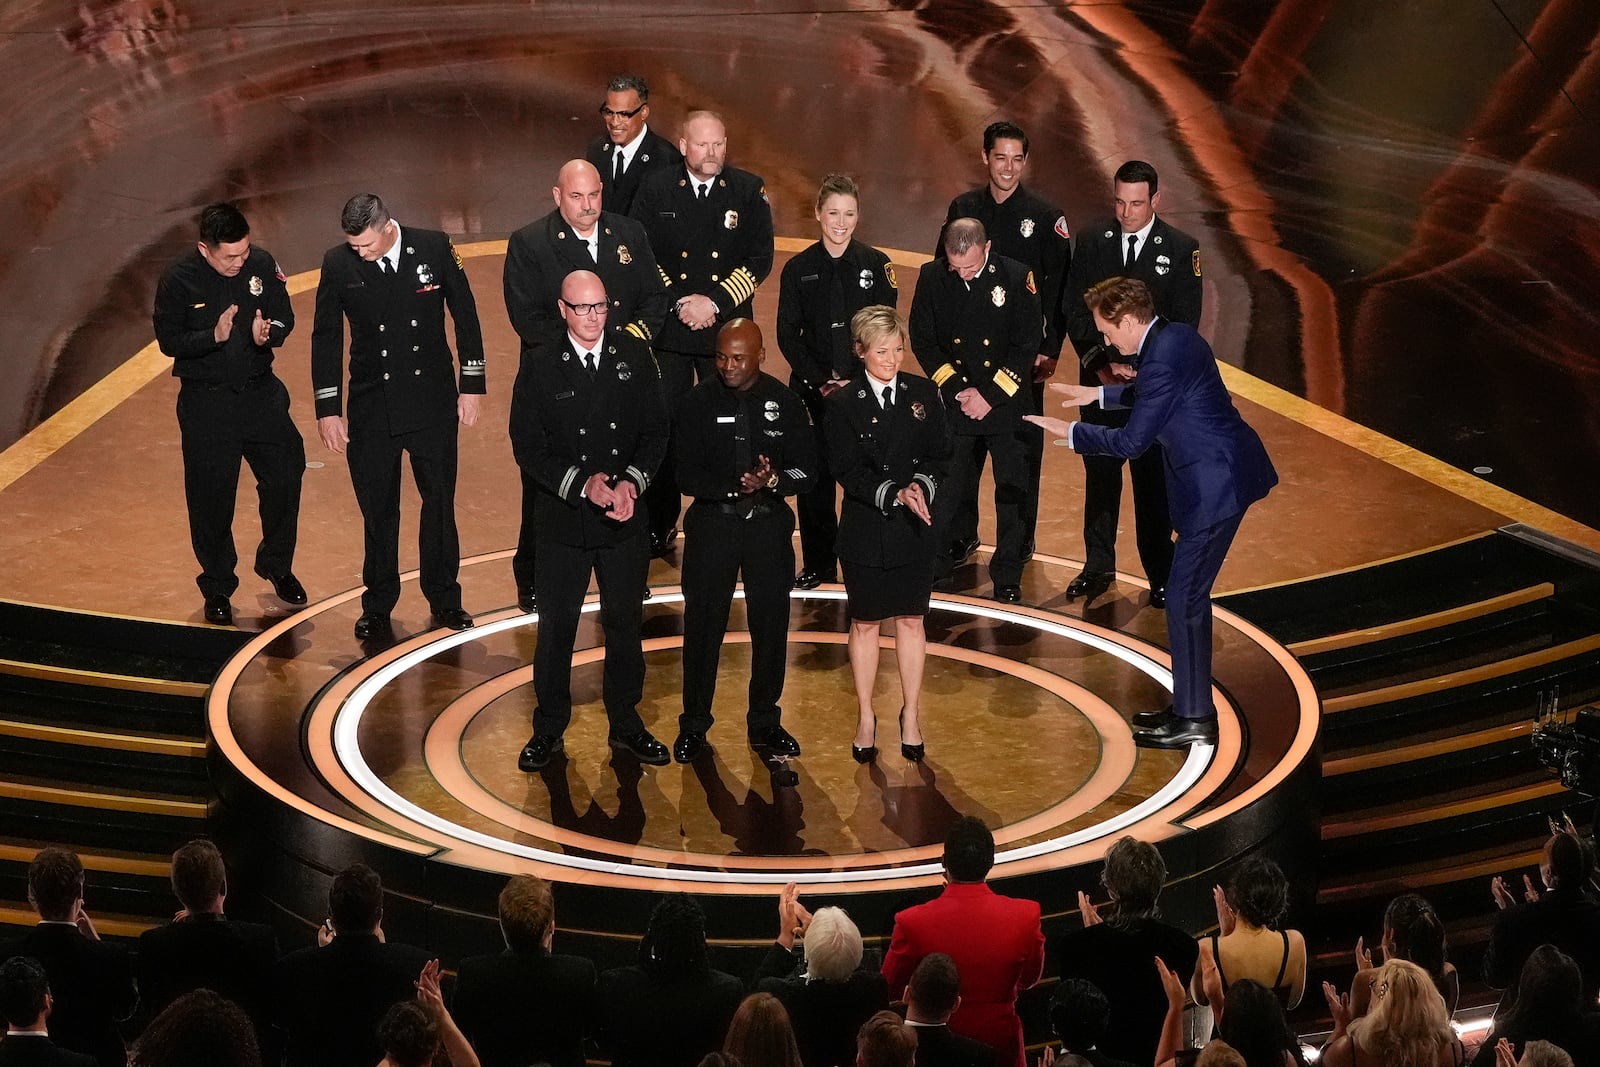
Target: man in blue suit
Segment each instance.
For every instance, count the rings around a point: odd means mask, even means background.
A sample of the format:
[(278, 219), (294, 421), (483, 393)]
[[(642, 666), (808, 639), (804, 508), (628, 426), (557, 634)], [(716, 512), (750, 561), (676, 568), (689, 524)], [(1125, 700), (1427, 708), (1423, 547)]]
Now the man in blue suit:
[(1100, 387), (1056, 385), (1051, 388), (1068, 396), (1063, 406), (1074, 407), (1098, 401), (1105, 407), (1129, 407), (1128, 425), (1118, 428), (1033, 416), (1029, 419), (1062, 436), (1079, 453), (1135, 458), (1158, 441), (1165, 449), (1165, 475), (1172, 522), (1178, 534), (1166, 603), (1173, 676), (1173, 704), (1167, 709), (1134, 715), (1136, 745), (1168, 749), (1217, 741), (1216, 713), (1211, 697), (1212, 623), (1210, 592), (1247, 508), (1265, 496), (1279, 478), (1257, 434), (1241, 419), (1222, 381), (1210, 345), (1191, 327), (1156, 318), (1149, 288), (1139, 279), (1111, 278), (1092, 287), (1084, 298), (1106, 343), (1131, 359), (1130, 384)]

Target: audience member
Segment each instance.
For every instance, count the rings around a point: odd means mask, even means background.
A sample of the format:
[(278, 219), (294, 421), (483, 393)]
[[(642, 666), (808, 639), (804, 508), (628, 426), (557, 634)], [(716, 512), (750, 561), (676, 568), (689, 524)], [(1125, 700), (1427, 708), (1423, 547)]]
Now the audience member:
[(171, 886), (182, 907), (171, 923), (147, 931), (140, 936), (136, 957), (141, 1016), (153, 1018), (181, 995), (201, 988), (213, 991), (244, 1010), (253, 1023), (259, 1043), (265, 1048), (270, 1026), (269, 993), (272, 969), (277, 959), (277, 939), (270, 926), (227, 919), (223, 911), (228, 888), (223, 858), (213, 842), (195, 839), (172, 854)]
[(390, 1007), (378, 1025), (377, 1038), (385, 1056), (378, 1067), (428, 1067), (437, 1062), (438, 1053), (443, 1051), (450, 1067), (481, 1067), (472, 1047), (445, 1007), (440, 989), (438, 960), (429, 960), (416, 981), (417, 996), (415, 1001), (401, 1001)]
[(84, 870), (78, 856), (65, 848), (48, 847), (39, 851), (28, 868), (28, 898), (40, 921), (32, 930), (0, 951), (0, 960), (14, 956), (28, 956), (43, 966), (53, 1002), (49, 1025), (51, 1039), (60, 1047), (93, 1056), (102, 1067), (124, 1067), (126, 1052), (116, 1024), (134, 1011), (137, 998), (130, 961), (122, 948), (102, 942), (84, 906)]
[(1304, 1057), (1297, 1037), (1289, 1024), (1280, 996), (1263, 984), (1247, 978), (1233, 981), (1217, 1027), (1217, 1036), (1238, 1052), (1248, 1067), (1305, 1067)]
[(943, 862), (947, 884), (938, 899), (898, 912), (883, 970), (890, 989), (903, 989), (917, 965), (926, 955), (940, 951), (953, 957), (966, 992), (949, 1022), (952, 1030), (984, 1041), (995, 1050), (998, 1067), (1025, 1067), (1022, 1026), (1014, 1005), (1018, 994), (1038, 981), (1043, 967), (1043, 939), (1038, 902), (996, 895), (984, 882), (994, 859), (994, 840), (988, 828), (975, 817), (957, 819), (946, 837)]
[(707, 1053), (721, 1046), (744, 991), (740, 979), (712, 968), (708, 959), (702, 908), (692, 897), (682, 893), (663, 898), (655, 907), (639, 948), (640, 963), (600, 973), (597, 986), (597, 1040), (615, 1067), (695, 1067)]
[(0, 1067), (94, 1067), (96, 1062), (92, 1056), (58, 1047), (49, 1037), (47, 1021), (53, 1007), (44, 970), (35, 959), (27, 957), (14, 957), (0, 964), (0, 1015), (4, 1016), (7, 1026), (5, 1038), (0, 1041)]
[(919, 1045), (918, 1032), (908, 1025), (892, 1011), (884, 1010), (872, 1016), (859, 1029), (855, 1062), (858, 1067), (912, 1067), (914, 1062), (921, 1063), (917, 1056)]
[(1340, 995), (1329, 982), (1323, 986), (1335, 1027), (1320, 1058), (1329, 1067), (1356, 1067), (1363, 1062), (1401, 1067), (1460, 1067), (1464, 1057), (1463, 1047), (1451, 1028), (1443, 1000), (1425, 969), (1407, 960), (1393, 959), (1373, 971), (1372, 1007), (1366, 1015), (1353, 1021), (1350, 997)]
[(1102, 991), (1090, 982), (1075, 978), (1064, 978), (1057, 985), (1052, 994), (1050, 1005), (1050, 1021), (1055, 1035), (1062, 1045), (1063, 1052), (1080, 1056), (1093, 1067), (1134, 1067), (1129, 1061), (1117, 1058), (1103, 1051), (1099, 1047), (1108, 1032), (1110, 1013), (1109, 1003)]
[(800, 1055), (789, 1017), (781, 1002), (771, 994), (757, 992), (744, 998), (731, 1020), (723, 1046), (723, 1053), (733, 1058), (744, 1067), (801, 1067)]
[(1199, 1052), (1194, 1061), (1194, 1067), (1247, 1067), (1244, 1057), (1226, 1042), (1219, 1038), (1207, 1043)]
[[(859, 1025), (888, 1005), (887, 987), (874, 959), (871, 966), (864, 965), (864, 947), (860, 930), (840, 907), (822, 908), (812, 917), (798, 900), (796, 884), (790, 882), (781, 893), (779, 903), (779, 935), (756, 972), (755, 989), (774, 995), (787, 1010), (804, 1067), (828, 1067), (847, 1062), (854, 1055)], [(796, 936), (803, 938), (803, 958), (795, 958)]]
[[(498, 897), (499, 922), (506, 948), (501, 954), (470, 957), (460, 963), (454, 999), (456, 1020), (486, 1067), (516, 1067), (543, 1062), (555, 1067), (582, 1067), (585, 1060), (582, 1043), (594, 1010), (596, 975), (593, 963), (585, 958), (551, 952), (555, 928), (554, 900), (550, 882), (533, 875), (517, 875), (508, 882)], [(538, 1025), (530, 1025), (525, 1013), (528, 1005), (539, 1005)]]
[(1275, 929), (1288, 907), (1288, 882), (1275, 862), (1258, 855), (1249, 857), (1234, 869), (1225, 889), (1219, 885), (1214, 891), (1219, 931), (1199, 942), (1198, 961), (1190, 987), (1197, 1004), (1210, 1004), (1217, 1015), (1223, 1014), (1227, 990), (1241, 979), (1251, 979), (1271, 990), (1288, 1010), (1297, 1006), (1303, 995), (1306, 978), (1306, 947), (1299, 931)]
[(384, 890), (377, 872), (358, 862), (335, 877), (329, 892), (329, 918), (318, 932), (318, 944), (289, 953), (280, 961), (276, 973), (276, 1020), (287, 1035), (287, 1067), (340, 1067), (377, 1062), (383, 1054), (375, 1038), (378, 1024), (391, 1004), (412, 998), (415, 980), (430, 958), (419, 948), (386, 942), (382, 928)]
[(906, 1023), (916, 1034), (916, 1060), (918, 1067), (993, 1067), (994, 1051), (982, 1042), (951, 1031), (947, 1022), (961, 1002), (959, 972), (952, 958), (943, 952), (927, 955), (918, 965), (905, 991)]
[[(1385, 909), (1381, 947), (1383, 961), (1402, 959), (1415, 963), (1428, 973), (1444, 1002), (1447, 1015), (1453, 1015), (1459, 998), (1459, 976), (1454, 966), (1446, 960), (1446, 937), (1443, 923), (1427, 900), (1416, 894), (1407, 893), (1394, 898)], [(1369, 1007), (1375, 970), (1370, 954), (1364, 951), (1363, 943), (1358, 940), (1356, 951), (1357, 971), (1350, 994), (1351, 1018), (1364, 1017)]]
[(1529, 956), (1539, 945), (1553, 945), (1575, 961), (1582, 976), (1585, 1003), (1594, 1003), (1600, 988), (1600, 906), (1585, 891), (1591, 865), (1576, 835), (1559, 831), (1546, 842), (1539, 870), (1546, 891), (1540, 894), (1525, 875), (1525, 902), (1518, 904), (1498, 876), (1490, 885), (1497, 905), (1502, 909), (1494, 925), (1483, 966), (1484, 979), (1494, 988), (1504, 989), (1517, 977)]
[(1471, 1067), (1495, 1067), (1497, 1042), (1505, 1038), (1516, 1048), (1532, 1040), (1546, 1040), (1567, 1052), (1578, 1067), (1600, 1066), (1600, 1017), (1593, 1009), (1593, 1000), (1583, 991), (1583, 978), (1575, 960), (1554, 946), (1546, 944), (1534, 948), (1501, 1006), (1493, 1030), (1480, 1047)]
[(200, 989), (177, 996), (151, 1021), (132, 1048), (129, 1060), (131, 1067), (261, 1067), (264, 1061), (258, 1045), (255, 1024), (241, 1006), (209, 989)]
[(1084, 928), (1067, 932), (1054, 943), (1058, 970), (1062, 979), (1080, 978), (1099, 988), (1109, 1005), (1110, 1015), (1100, 1049), (1106, 1056), (1142, 1065), (1152, 1063), (1167, 999), (1150, 959), (1159, 957), (1188, 984), (1194, 974), (1198, 945), (1188, 933), (1160, 919), (1157, 902), (1167, 874), (1163, 858), (1153, 845), (1126, 835), (1113, 844), (1106, 855), (1100, 882), (1111, 898), (1111, 907), (1103, 917), (1083, 892), (1077, 896)]
[(1563, 1050), (1548, 1041), (1538, 1040), (1527, 1042), (1519, 1059), (1508, 1039), (1501, 1038), (1495, 1045), (1497, 1067), (1575, 1067), (1572, 1057)]

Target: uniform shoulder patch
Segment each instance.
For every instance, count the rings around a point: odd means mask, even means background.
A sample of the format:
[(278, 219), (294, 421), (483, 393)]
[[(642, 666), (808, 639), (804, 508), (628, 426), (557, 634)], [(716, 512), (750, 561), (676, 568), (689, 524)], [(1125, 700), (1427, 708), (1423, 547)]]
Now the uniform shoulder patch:
[(276, 278), (280, 281), (286, 281), (286, 277), (278, 263), (274, 259), (273, 266), (273, 271)]
[(891, 289), (897, 289), (898, 287), (896, 274), (893, 262), (885, 262), (883, 269), (888, 284)]
[(1202, 277), (1200, 250), (1196, 249), (1192, 253), (1191, 259), (1193, 275), (1196, 277)]
[(458, 269), (464, 270), (464, 263), (462, 257), (451, 240), (449, 244), (450, 253)]
[(764, 184), (759, 187), (759, 197), (765, 202), (770, 202)]
[(1063, 215), (1058, 217), (1054, 225), (1054, 230), (1062, 239), (1070, 239), (1070, 230), (1067, 221)]
[(1027, 274), (1025, 282), (1025, 286), (1030, 294), (1038, 295), (1033, 273), (1030, 269)]

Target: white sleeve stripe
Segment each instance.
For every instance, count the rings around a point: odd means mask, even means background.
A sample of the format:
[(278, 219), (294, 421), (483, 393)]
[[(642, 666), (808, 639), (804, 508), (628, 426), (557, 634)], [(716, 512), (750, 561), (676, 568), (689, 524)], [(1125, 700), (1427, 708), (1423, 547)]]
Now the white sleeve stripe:
[(316, 399), (326, 399), (338, 397), (340, 390), (336, 385), (335, 387), (328, 387), (316, 390), (314, 395)]
[(625, 473), (632, 477), (641, 488), (641, 490), (648, 488), (649, 482), (648, 476), (641, 470), (635, 466), (630, 465), (626, 469)]
[(559, 486), (557, 495), (563, 499), (566, 498), (573, 482), (578, 473), (577, 465), (569, 468)]

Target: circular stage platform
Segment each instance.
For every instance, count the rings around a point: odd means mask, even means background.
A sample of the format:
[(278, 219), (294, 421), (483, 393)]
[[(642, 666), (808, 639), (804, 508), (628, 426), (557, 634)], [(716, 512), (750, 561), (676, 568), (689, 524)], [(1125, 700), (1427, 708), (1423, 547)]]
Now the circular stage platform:
[[(844, 897), (865, 932), (886, 932), (893, 912), (939, 885), (941, 841), (954, 818), (976, 814), (995, 830), (998, 856), (991, 880), (1006, 891), (1042, 897), (1047, 913), (1069, 907), (1109, 843), (1126, 832), (1160, 844), (1178, 882), (1276, 839), (1275, 853), (1310, 829), (1318, 700), (1293, 656), (1243, 620), (1218, 611), (1215, 695), (1220, 718), (1219, 744), (1172, 752), (1136, 749), (1128, 722), (1132, 712), (1165, 704), (1171, 686), (1161, 613), (1141, 608), (1145, 596), (1104, 598), (1102, 607), (1005, 605), (970, 595), (934, 595), (922, 719), (928, 759), (919, 765), (900, 758), (893, 639), (882, 637), (878, 761), (862, 767), (848, 753), (857, 713), (846, 651), (843, 587), (794, 592), (783, 722), (802, 744), (795, 785), (782, 785), (744, 741), (743, 713), (751, 659), (737, 599), (720, 669), (712, 752), (692, 764), (649, 768), (609, 748), (599, 695), (602, 653), (592, 594), (574, 658), (574, 714), (565, 753), (536, 775), (515, 769), (533, 706), (531, 664), (539, 618), (511, 607), (479, 612), (474, 630), (405, 632), (385, 648), (363, 647), (352, 636), (359, 589), (318, 602), (256, 637), (219, 674), (208, 707), (223, 839), (238, 842), (272, 902), (311, 923), (321, 919), (330, 874), (359, 857), (381, 870), (392, 899), (387, 911), (413, 939), (444, 953), (478, 943), (503, 875), (530, 870), (559, 883), (562, 925), (604, 940), (637, 934), (657, 893), (684, 889), (701, 897), (712, 933), (734, 942), (769, 938), (777, 887), (795, 880), (812, 902)], [(646, 691), (640, 710), (647, 725), (670, 745), (680, 707), (681, 596), (674, 569), (657, 561), (645, 613)], [(510, 590), (506, 552), (463, 561), (468, 608)], [(1077, 569), (1066, 560), (1038, 556), (1031, 572), (1041, 588), (1061, 588)]]

